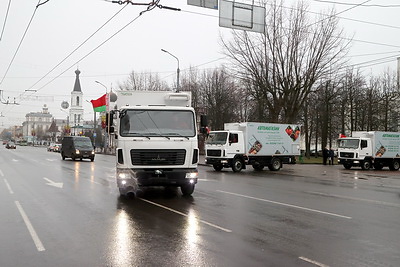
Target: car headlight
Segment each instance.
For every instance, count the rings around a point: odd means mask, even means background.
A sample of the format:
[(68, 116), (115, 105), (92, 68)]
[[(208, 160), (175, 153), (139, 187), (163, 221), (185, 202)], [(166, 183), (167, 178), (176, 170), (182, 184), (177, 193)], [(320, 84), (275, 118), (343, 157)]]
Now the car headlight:
[(75, 151), (75, 154), (80, 154), (80, 152), (77, 148)]
[(93, 156), (95, 153), (95, 151), (93, 149), (91, 153)]

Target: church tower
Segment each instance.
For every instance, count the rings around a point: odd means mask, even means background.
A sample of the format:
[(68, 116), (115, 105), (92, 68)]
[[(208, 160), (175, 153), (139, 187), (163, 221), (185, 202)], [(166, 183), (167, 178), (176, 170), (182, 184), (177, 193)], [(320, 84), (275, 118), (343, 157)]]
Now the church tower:
[(72, 93), (71, 91), (71, 96), (70, 119), (70, 124), (73, 129), (71, 132), (74, 135), (78, 135), (81, 130), (82, 130), (83, 122), (83, 94), (81, 90), (80, 79), (79, 81), (79, 76), (81, 72), (77, 69), (75, 72), (76, 76), (74, 87)]

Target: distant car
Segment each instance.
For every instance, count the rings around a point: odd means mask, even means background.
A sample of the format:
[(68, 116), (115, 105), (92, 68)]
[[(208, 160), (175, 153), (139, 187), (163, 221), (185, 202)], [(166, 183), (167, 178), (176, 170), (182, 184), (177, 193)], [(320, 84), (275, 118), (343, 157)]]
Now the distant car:
[(55, 145), (56, 144), (52, 143), (47, 147), (47, 151), (50, 152), (54, 151), (54, 147)]
[(7, 140), (3, 140), (3, 145), (5, 145), (9, 142)]
[(61, 146), (63, 145), (59, 144), (54, 144), (53, 149), (53, 150), (51, 151), (60, 153), (61, 151)]
[(14, 142), (9, 142), (6, 144), (6, 148), (9, 149), (16, 149), (16, 146)]

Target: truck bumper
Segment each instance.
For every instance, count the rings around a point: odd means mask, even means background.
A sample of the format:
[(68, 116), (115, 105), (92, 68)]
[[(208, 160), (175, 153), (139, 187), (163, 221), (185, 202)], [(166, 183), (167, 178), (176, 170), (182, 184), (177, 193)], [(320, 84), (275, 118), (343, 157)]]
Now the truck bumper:
[(215, 164), (224, 166), (225, 167), (230, 167), (232, 164), (232, 159), (220, 158), (205, 158), (205, 162), (206, 164), (215, 165)]
[(198, 177), (198, 169), (117, 169), (117, 184), (119, 188), (124, 188), (131, 187), (133, 191), (137, 190), (139, 186), (180, 186), (188, 184), (196, 184)]

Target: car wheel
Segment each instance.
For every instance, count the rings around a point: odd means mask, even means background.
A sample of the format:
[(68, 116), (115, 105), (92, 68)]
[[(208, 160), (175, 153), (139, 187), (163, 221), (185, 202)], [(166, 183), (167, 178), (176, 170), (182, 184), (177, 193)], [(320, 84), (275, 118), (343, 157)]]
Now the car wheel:
[(94, 158), (90, 158), (91, 162), (95, 161), (94, 160)]
[(180, 187), (181, 189), (181, 193), (182, 191), (183, 196), (188, 196), (192, 195), (193, 191), (194, 193), (195, 185), (193, 184), (185, 184)]
[(223, 165), (221, 164), (213, 164), (213, 167), (215, 171), (221, 171), (223, 169)]
[(62, 160), (65, 160), (65, 156), (64, 153), (61, 153)]
[(279, 171), (282, 166), (282, 164), (279, 158), (273, 158), (272, 157), (271, 162), (268, 166), (268, 168), (272, 171)]
[(237, 158), (235, 158), (234, 160), (233, 158), (232, 166), (232, 170), (235, 172), (240, 172), (243, 168), (243, 163), (241, 159)]

